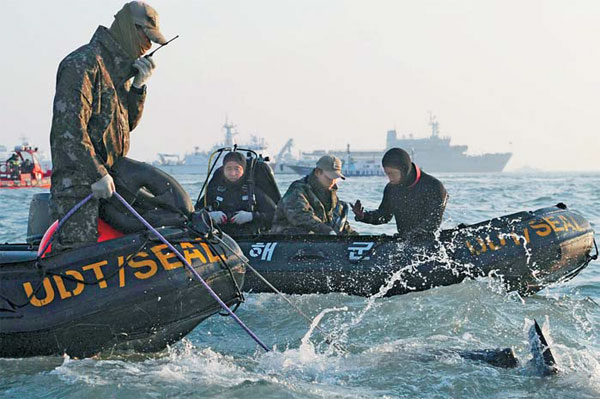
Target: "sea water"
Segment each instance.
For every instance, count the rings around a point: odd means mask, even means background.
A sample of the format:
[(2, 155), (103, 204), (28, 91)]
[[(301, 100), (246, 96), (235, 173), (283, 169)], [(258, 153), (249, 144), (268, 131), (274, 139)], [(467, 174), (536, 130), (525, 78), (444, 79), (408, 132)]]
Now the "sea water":
[[(600, 398), (600, 261), (594, 261), (573, 280), (524, 298), (515, 293), (506, 293), (497, 280), (483, 279), (391, 298), (364, 298), (340, 294), (287, 296), (313, 319), (312, 325), (295, 313), (283, 299), (273, 294), (249, 294), (237, 313), (273, 350), (266, 354), (228, 317), (215, 316), (202, 323), (182, 341), (159, 353), (151, 354), (108, 355), (80, 360), (63, 356), (0, 360), (0, 398), (243, 398), (247, 399), (290, 398)], [(531, 210), (563, 202), (589, 219), (596, 231), (600, 231), (600, 173), (550, 173), (528, 174), (503, 173), (499, 174), (437, 174), (450, 195), (443, 227), (476, 222), (522, 210)], [(42, 190), (2, 190), (0, 194), (0, 241), (23, 242), (25, 238), (28, 207), (32, 195)], [(527, 330), (534, 318), (543, 323), (560, 369), (557, 376), (543, 377), (531, 366)], [(348, 201), (361, 200), (368, 210), (378, 206), (386, 180), (381, 177), (348, 178), (339, 185), (339, 198)], [(461, 358), (457, 351), (512, 347), (521, 363), (517, 369), (499, 369), (487, 364)], [(176, 176), (195, 200), (204, 178), (191, 175)], [(396, 224), (373, 226), (350, 222), (360, 233), (393, 234)], [(282, 193), (297, 176), (284, 175), (276, 177)], [(329, 345), (323, 332), (333, 335), (338, 346)]]

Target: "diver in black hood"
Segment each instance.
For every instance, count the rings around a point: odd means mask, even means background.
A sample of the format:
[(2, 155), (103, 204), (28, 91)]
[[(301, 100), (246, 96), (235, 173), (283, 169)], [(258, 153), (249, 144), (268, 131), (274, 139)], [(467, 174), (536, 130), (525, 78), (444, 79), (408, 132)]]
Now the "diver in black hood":
[(353, 206), (356, 221), (375, 225), (384, 224), (390, 221), (393, 215), (395, 217), (398, 231), (401, 237), (431, 238), (441, 224), (447, 200), (447, 193), (442, 183), (437, 179), (422, 171), (412, 162), (408, 153), (401, 148), (392, 148), (385, 153), (382, 160), (382, 164), (389, 181), (385, 188), (382, 201), (378, 209), (374, 211), (365, 211), (359, 199)]

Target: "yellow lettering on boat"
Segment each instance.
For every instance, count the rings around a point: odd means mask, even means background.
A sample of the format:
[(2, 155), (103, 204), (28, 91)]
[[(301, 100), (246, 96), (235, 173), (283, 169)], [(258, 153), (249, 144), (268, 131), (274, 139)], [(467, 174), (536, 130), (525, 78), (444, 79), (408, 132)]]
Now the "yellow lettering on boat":
[(558, 215), (558, 218), (562, 221), (565, 231), (569, 231), (569, 227), (570, 228), (575, 231), (577, 231), (577, 227), (570, 222), (568, 218), (565, 217), (565, 215)]
[[(200, 259), (201, 262), (205, 264), (207, 261), (204, 255), (198, 250), (194, 244), (190, 243), (181, 243), (180, 245), (183, 250), (183, 254), (185, 258), (191, 266), (193, 263), (193, 259)], [(190, 249), (192, 250), (187, 250)]]
[(481, 249), (480, 253), (486, 252), (487, 250), (486, 244), (485, 243), (483, 239), (479, 237), (475, 238), (481, 247)]
[(530, 238), (528, 228), (525, 228), (523, 232), (523, 234), (525, 238), (526, 243), (529, 244), (530, 240)]
[(141, 280), (149, 278), (153, 276), (157, 273), (158, 269), (157, 263), (153, 259), (148, 259), (136, 260), (137, 257), (145, 258), (149, 256), (149, 254), (145, 252), (139, 252), (129, 261), (128, 265), (134, 269), (141, 268), (147, 268), (147, 271), (138, 271), (134, 272), (134, 276)]
[[(212, 263), (213, 262), (217, 262), (219, 261), (219, 257), (214, 255), (206, 243), (202, 242), (201, 241), (200, 245), (202, 249), (203, 249), (207, 256), (208, 262)], [(223, 255), (221, 255), (222, 260), (223, 259)]]
[(65, 299), (70, 297), (73, 295), (66, 288), (64, 284), (64, 282), (60, 276), (59, 276), (54, 275), (53, 278), (58, 289), (59, 294), (61, 299)]
[(552, 216), (548, 217), (544, 217), (543, 219), (550, 225), (552, 229), (556, 232), (564, 231), (565, 230), (562, 226), (561, 228), (559, 224), (556, 220), (554, 220)]
[(506, 241), (504, 237), (504, 234), (500, 233), (499, 235), (498, 233), (498, 238), (500, 242), (501, 247), (506, 245)]
[(473, 248), (472, 244), (468, 241), (465, 241), (466, 245), (472, 255), (480, 254)]
[(24, 290), (30, 302), (33, 306), (40, 307), (44, 306), (52, 302), (54, 298), (55, 294), (49, 278), (45, 277), (43, 281), (43, 285), (45, 292), (46, 296), (42, 299), (38, 299), (36, 295), (34, 295), (34, 291), (32, 286), (30, 282), (23, 283)]
[[(537, 231), (535, 231), (538, 236), (544, 237), (549, 235), (552, 231), (551, 227), (547, 224), (543, 222), (535, 224), (536, 221), (532, 221), (528, 225)], [(538, 229), (542, 229), (541, 231)]]
[(124, 287), (125, 285), (125, 269), (123, 266), (124, 262), (124, 258), (123, 256), (119, 256), (118, 259), (119, 274), (118, 272), (119, 280), (119, 287)]
[(511, 239), (512, 238), (516, 245), (520, 245), (520, 242), (519, 237), (515, 232), (511, 232), (510, 235)]
[(66, 270), (64, 274), (74, 277), (74, 279), (78, 280), (75, 288), (73, 289), (72, 294), (74, 296), (80, 295), (86, 285), (79, 281), (84, 281), (81, 273), (77, 271), (73, 270)]
[(159, 260), (165, 270), (172, 270), (183, 266), (183, 263), (179, 260), (173, 263), (169, 263), (169, 260), (177, 256), (172, 252), (164, 253), (161, 251), (167, 248), (167, 244), (160, 244), (151, 248), (151, 250)]
[(102, 289), (107, 287), (107, 283), (104, 279), (104, 275), (101, 268), (109, 263), (105, 259), (104, 261), (98, 262), (88, 265), (82, 267), (82, 270), (85, 271), (89, 270), (93, 270), (94, 273), (97, 280), (101, 280), (102, 281), (98, 281), (98, 286)]
[(575, 218), (576, 217), (570, 216), (571, 221), (573, 222), (574, 226), (576, 226), (577, 231), (583, 231), (583, 229), (577, 222)]
[(496, 251), (500, 249), (500, 247), (499, 247), (494, 244), (489, 236), (487, 236), (486, 239), (487, 244), (492, 251)]

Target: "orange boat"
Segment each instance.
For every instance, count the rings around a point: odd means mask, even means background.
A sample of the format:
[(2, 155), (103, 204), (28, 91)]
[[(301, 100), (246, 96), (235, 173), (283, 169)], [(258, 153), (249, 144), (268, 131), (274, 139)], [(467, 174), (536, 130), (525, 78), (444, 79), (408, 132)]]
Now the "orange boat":
[(29, 188), (50, 188), (51, 180), (50, 182), (51, 170), (44, 171), (36, 155), (38, 148), (27, 145), (15, 146), (13, 153), (8, 160), (0, 163), (0, 189)]

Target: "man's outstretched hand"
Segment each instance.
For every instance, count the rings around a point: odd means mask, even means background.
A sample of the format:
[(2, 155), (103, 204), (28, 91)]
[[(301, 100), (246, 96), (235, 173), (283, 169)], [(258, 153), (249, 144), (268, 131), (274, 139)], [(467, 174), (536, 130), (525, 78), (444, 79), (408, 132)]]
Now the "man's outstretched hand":
[(362, 205), (360, 200), (357, 200), (353, 206), (352, 205), (352, 209), (354, 213), (356, 216), (356, 220), (360, 220), (363, 219), (364, 215), (364, 208)]

